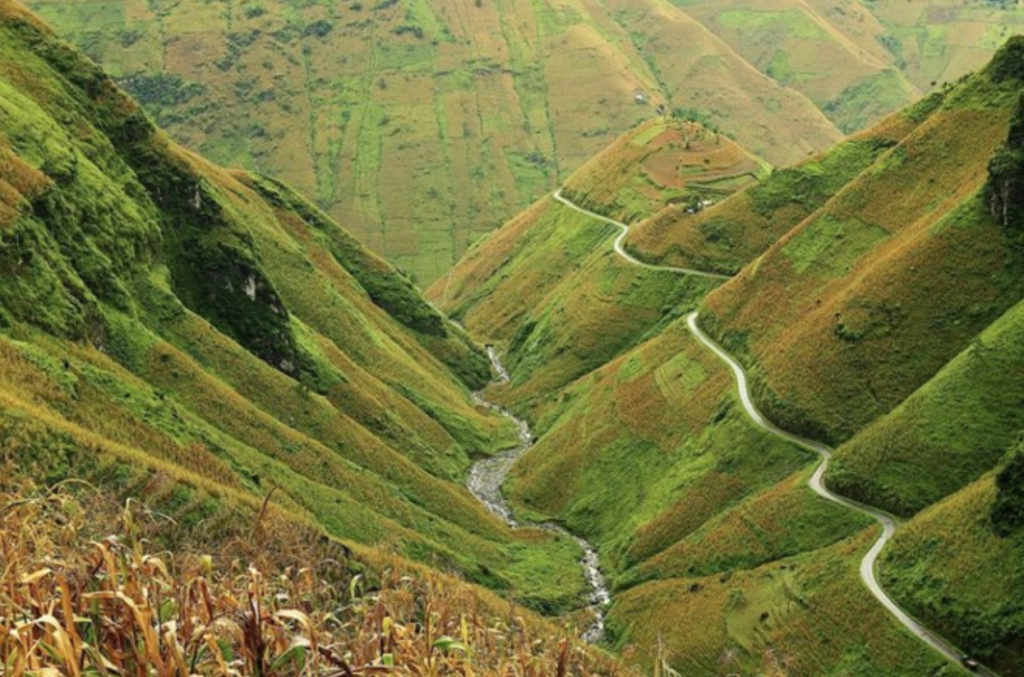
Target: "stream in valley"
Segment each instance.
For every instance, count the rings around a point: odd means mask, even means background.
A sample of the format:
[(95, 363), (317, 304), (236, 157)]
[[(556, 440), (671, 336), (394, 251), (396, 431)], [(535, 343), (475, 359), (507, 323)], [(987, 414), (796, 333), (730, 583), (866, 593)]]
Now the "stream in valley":
[[(505, 521), (512, 528), (523, 526), (515, 518), (511, 508), (500, 489), (514, 464), (533, 445), (533, 435), (528, 423), (500, 406), (485, 400), (477, 393), (478, 401), (498, 412), (515, 423), (518, 431), (519, 442), (516, 446), (491, 457), (480, 460), (472, 466), (467, 483), (469, 491), (486, 506), (488, 510)], [(594, 616), (594, 621), (582, 636), (587, 643), (595, 643), (603, 637), (605, 609), (611, 599), (599, 566), (599, 555), (592, 545), (584, 539), (553, 523), (528, 525), (564, 535), (574, 540), (582, 549), (585, 556), (579, 561), (591, 590), (588, 607)], [(487, 346), (488, 355), (501, 383), (509, 383), (509, 375), (492, 346)]]

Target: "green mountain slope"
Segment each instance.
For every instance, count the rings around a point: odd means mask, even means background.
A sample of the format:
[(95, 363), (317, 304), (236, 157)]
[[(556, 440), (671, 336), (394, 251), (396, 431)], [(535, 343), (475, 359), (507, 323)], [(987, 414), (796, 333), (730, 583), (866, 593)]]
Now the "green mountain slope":
[[(536, 200), (660, 104), (729, 131), (745, 146), (774, 164), (788, 165), (834, 143), (842, 133), (861, 129), (934, 87), (981, 66), (1010, 34), (1021, 32), (1024, 12), (1010, 4), (938, 0), (908, 3), (902, 0), (776, 0), (769, 4), (747, 0), (648, 0), (504, 2), (485, 0), (398, 0), (394, 2), (260, 2), (35, 0), (29, 5), (110, 71), (184, 145), (220, 163), (262, 171), (293, 184), (368, 245), (426, 285), (437, 279), (476, 240)], [(633, 95), (643, 92), (650, 105), (635, 105)]]
[(971, 341), (966, 349), (896, 408), (841, 447), (830, 479), (836, 490), (870, 504), (881, 505), (898, 514), (912, 514), (962, 488), (993, 468), (1024, 427), (1024, 411), (1018, 389), (1024, 366), (1024, 307), (1019, 303)]
[[(473, 248), (449, 274), (431, 286), (426, 295), (483, 340), (507, 348), (507, 362), (514, 374), (512, 388), (503, 390), (499, 397), (520, 404), (542, 398), (604, 364), (663, 328), (697, 303), (720, 280), (686, 277), (622, 265), (611, 246), (621, 231), (550, 198), (544, 198)], [(702, 198), (719, 198), (762, 175), (760, 163), (738, 145), (693, 123), (668, 118), (647, 122), (625, 134), (570, 177), (563, 194), (580, 204), (620, 218), (643, 218), (671, 202), (691, 203)]]
[(1008, 675), (1020, 674), (1024, 620), (1024, 586), (1021, 579), (1020, 564), (1024, 557), (1024, 532), (1022, 528), (1022, 464), (1021, 444), (1019, 440), (1008, 451), (998, 470), (987, 474), (961, 490), (920, 513), (905, 525), (881, 564), (886, 584), (906, 608), (972, 649), (979, 656)]
[(1002, 227), (991, 214), (987, 189), (989, 161), (1005, 140), (1022, 81), (1019, 65), (1021, 41), (1014, 41), (983, 71), (951, 90), (937, 109), (923, 123), (813, 214), (708, 299), (708, 319), (734, 352), (749, 355), (767, 412), (787, 428), (838, 441), (899, 404), (1020, 298), (1022, 287), (1021, 262), (1015, 227)]
[(511, 591), (540, 608), (563, 610), (579, 604), (585, 583), (577, 565), (578, 547), (568, 539), (540, 532), (513, 532), (489, 514), (463, 486), (471, 460), (514, 443), (514, 432), (505, 420), (474, 403), (470, 392), (490, 379), (486, 356), (421, 298), (408, 280), (288, 188), (258, 175), (223, 170), (176, 146), (91, 62), (77, 53), (15, 3), (0, 6), (0, 353), (0, 410), (3, 456), (53, 483), (69, 477), (119, 485), (143, 469), (213, 495), (270, 500), (351, 542), (388, 545), (403, 555), (460, 572), (472, 580)]
[[(636, 266), (612, 250), (614, 227), (553, 200), (539, 203), (476, 247), (429, 293), (470, 327), (507, 350), (512, 380), (491, 395), (531, 417), (538, 440), (514, 468), (506, 490), (521, 513), (562, 522), (598, 546), (615, 595), (608, 622), (615, 647), (640, 646), (635, 661), (650, 667), (653, 655), (665, 655), (682, 674), (755, 672), (767, 650), (794, 674), (959, 674), (959, 669), (910, 634), (890, 616), (859, 580), (858, 566), (879, 531), (865, 517), (823, 500), (806, 486), (817, 459), (753, 425), (740, 405), (729, 370), (691, 335), (680, 315), (710, 289), (699, 317), (750, 369), (759, 408), (785, 428), (842, 444), (826, 480), (831, 489), (911, 518), (884, 551), (878, 576), (896, 600), (966, 653), (976, 654), (1000, 673), (1020, 671), (1013, 638), (1019, 621), (1015, 536), (988, 516), (1016, 525), (1020, 502), (1010, 478), (996, 501), (992, 476), (1016, 478), (1014, 461), (1001, 461), (1022, 427), (1018, 308), (1022, 294), (1020, 128), (1015, 110), (1023, 83), (1024, 41), (1015, 39), (986, 68), (811, 160), (779, 171), (695, 215), (665, 201), (636, 199), (634, 164), (598, 159), (571, 179), (564, 195), (610, 213), (648, 216), (626, 243), (635, 256), (677, 266), (740, 272), (724, 284)], [(657, 321), (638, 312), (637, 298), (658, 298), (670, 306)], [(612, 274), (631, 281), (628, 288), (596, 284)], [(663, 284), (692, 285), (684, 295), (667, 292)], [(949, 529), (932, 513), (949, 510)], [(992, 596), (980, 602), (987, 579)], [(978, 581), (965, 580), (974, 565)]]

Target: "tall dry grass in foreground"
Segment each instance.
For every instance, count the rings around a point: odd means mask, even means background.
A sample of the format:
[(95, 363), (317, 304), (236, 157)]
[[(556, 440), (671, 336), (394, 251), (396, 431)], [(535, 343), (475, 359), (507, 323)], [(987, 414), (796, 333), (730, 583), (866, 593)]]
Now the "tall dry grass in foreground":
[[(152, 551), (146, 524), (163, 519), (135, 503), (100, 518), (98, 507), (72, 496), (65, 486), (43, 491), (30, 484), (0, 479), (0, 675), (156, 675), (160, 676), (211, 675), (435, 675), (556, 676), (619, 675), (623, 671), (612, 659), (581, 644), (575, 635), (518, 614), (513, 605), (500, 602), (445, 576), (408, 571), (397, 557), (371, 575), (351, 574), (350, 562), (311, 560), (306, 568), (288, 567), (262, 572), (240, 560)], [(97, 539), (90, 534), (106, 519), (116, 533)]]

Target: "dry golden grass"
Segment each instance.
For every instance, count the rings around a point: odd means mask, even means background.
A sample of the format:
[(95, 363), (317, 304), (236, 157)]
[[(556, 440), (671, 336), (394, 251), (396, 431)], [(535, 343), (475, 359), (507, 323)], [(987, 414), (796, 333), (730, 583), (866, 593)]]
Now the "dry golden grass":
[(0, 490), (0, 667), (6, 675), (200, 675), (375, 675), (595, 675), (629, 675), (612, 659), (583, 645), (570, 630), (560, 630), (486, 594), (438, 574), (428, 573), (376, 552), (368, 558), (380, 573), (353, 574), (347, 549), (299, 530), (302, 537), (258, 511), (252, 529), (215, 556), (153, 552), (148, 537), (163, 518), (135, 502), (119, 509), (89, 487), (72, 496), (70, 484), (45, 490), (11, 477), (15, 469), (7, 465)]
[(18, 216), (23, 201), (31, 199), (40, 193), (49, 183), (49, 179), (42, 173), (21, 160), (10, 148), (4, 138), (0, 134), (0, 228), (9, 224)]

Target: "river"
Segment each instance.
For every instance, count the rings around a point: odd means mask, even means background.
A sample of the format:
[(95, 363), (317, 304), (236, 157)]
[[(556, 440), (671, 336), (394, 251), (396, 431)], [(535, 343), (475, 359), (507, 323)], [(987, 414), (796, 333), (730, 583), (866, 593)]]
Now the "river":
[[(513, 529), (521, 526), (504, 496), (501, 488), (514, 464), (533, 445), (533, 435), (528, 423), (496, 404), (489, 402), (478, 393), (474, 396), (480, 403), (493, 409), (513, 422), (518, 430), (519, 443), (514, 447), (475, 463), (470, 470), (467, 486), (471, 493), (486, 506), (488, 510), (503, 520)], [(582, 636), (585, 642), (593, 643), (603, 639), (605, 624), (605, 609), (612, 599), (600, 570), (599, 554), (590, 543), (559, 525), (550, 522), (531, 526), (561, 534), (574, 540), (582, 549), (584, 554), (579, 564), (591, 589), (588, 606), (595, 619)], [(509, 375), (493, 347), (487, 346), (488, 355), (501, 383), (509, 383)]]

